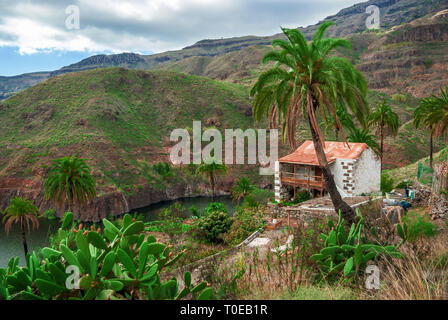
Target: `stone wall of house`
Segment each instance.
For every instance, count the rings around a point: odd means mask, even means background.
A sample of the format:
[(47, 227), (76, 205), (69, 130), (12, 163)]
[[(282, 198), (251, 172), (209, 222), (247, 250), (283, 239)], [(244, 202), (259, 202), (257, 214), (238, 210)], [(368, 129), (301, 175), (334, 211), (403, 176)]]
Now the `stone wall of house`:
[(342, 174), (342, 188), (347, 195), (350, 196), (354, 196), (356, 195), (354, 191), (356, 186), (357, 181), (355, 180), (354, 176), (354, 172), (355, 164), (357, 160), (347, 159), (338, 159), (340, 163)]
[(276, 161), (275, 163), (274, 184), (274, 188), (275, 200), (279, 203), (282, 199), (281, 191), (282, 187), (280, 177), (280, 165), (279, 161)]

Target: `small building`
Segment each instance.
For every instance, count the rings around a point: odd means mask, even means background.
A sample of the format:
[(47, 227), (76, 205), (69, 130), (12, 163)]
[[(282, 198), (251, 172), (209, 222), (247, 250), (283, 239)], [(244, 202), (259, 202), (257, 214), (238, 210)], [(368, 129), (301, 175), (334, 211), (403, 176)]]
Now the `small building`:
[[(350, 197), (379, 192), (380, 188), (381, 169), (379, 157), (364, 143), (347, 143), (343, 142), (325, 141), (325, 153), (338, 190), (342, 197)], [(307, 190), (311, 193), (313, 197), (320, 197), (326, 194), (326, 188), (321, 168), (320, 168), (312, 141), (306, 141), (294, 152), (278, 160), (275, 164), (275, 199), (278, 201), (291, 198), (295, 196), (297, 190)]]

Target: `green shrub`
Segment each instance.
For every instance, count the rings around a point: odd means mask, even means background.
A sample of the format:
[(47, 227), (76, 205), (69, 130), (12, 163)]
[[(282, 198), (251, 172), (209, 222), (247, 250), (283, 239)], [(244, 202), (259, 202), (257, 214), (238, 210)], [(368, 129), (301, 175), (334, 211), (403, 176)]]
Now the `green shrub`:
[(394, 188), (394, 181), (392, 177), (385, 173), (384, 172), (381, 176), (381, 180), (380, 187), (381, 191), (383, 194), (391, 192)]
[(307, 201), (311, 199), (311, 196), (309, 192), (305, 190), (297, 192), (295, 197), (294, 200), (295, 203), (299, 203)]
[(55, 210), (53, 209), (49, 209), (45, 211), (43, 215), (46, 219), (51, 220), (55, 220), (57, 218), (55, 214)]
[(403, 180), (402, 182), (398, 183), (395, 187), (395, 189), (404, 189), (406, 186), (411, 187), (413, 185), (412, 182), (412, 181)]
[(255, 208), (259, 206), (260, 205), (256, 199), (251, 195), (249, 195), (245, 197), (242, 204), (242, 207), (247, 208)]
[(197, 223), (197, 228), (201, 231), (200, 236), (204, 238), (207, 242), (218, 242), (222, 240), (221, 236), (230, 230), (233, 220), (229, 217), (227, 213), (223, 212), (214, 211), (208, 215), (200, 218)]
[(432, 237), (436, 235), (438, 230), (438, 226), (425, 219), (421, 214), (409, 212), (404, 218), (403, 216), (403, 222), (407, 224), (406, 237), (407, 241), (412, 243), (419, 239), (423, 237)]
[(222, 203), (216, 202), (212, 202), (211, 204), (210, 202), (204, 210), (204, 215), (207, 216), (213, 213), (220, 212), (228, 213), (227, 212), (227, 210), (224, 204)]
[(263, 218), (263, 215), (260, 211), (247, 209), (241, 209), (237, 210), (232, 218), (233, 222), (231, 227), (229, 231), (225, 234), (224, 238), (225, 242), (231, 245), (237, 245), (243, 241), (254, 232), (261, 228), (266, 224)]
[(245, 197), (243, 201), (242, 206), (248, 208), (255, 208), (261, 205), (265, 205), (268, 203), (269, 199), (273, 198), (274, 196), (273, 192), (269, 190), (256, 188), (255, 190)]
[(161, 223), (148, 223), (147, 226), (156, 226), (158, 230), (156, 231), (162, 232), (168, 235), (172, 244), (177, 244), (180, 237), (186, 230), (182, 222), (187, 215), (185, 208), (181, 204), (177, 202), (165, 209), (161, 210), (158, 214)]
[(262, 189), (256, 188), (250, 195), (261, 205), (265, 205), (268, 203), (269, 199), (274, 197), (274, 193), (272, 191), (264, 189)]
[(198, 218), (202, 215), (200, 211), (199, 210), (196, 206), (193, 205), (188, 209), (190, 213), (192, 218)]
[(279, 203), (283, 206), (293, 206), (297, 204), (297, 203), (286, 200), (283, 200)]
[(402, 94), (393, 94), (392, 96), (392, 100), (395, 102), (400, 102), (405, 103), (407, 100), (406, 96)]
[(174, 174), (171, 170), (169, 163), (165, 162), (160, 162), (154, 165), (153, 166), (153, 170), (157, 172), (160, 176), (165, 177), (170, 177), (174, 175)]
[(187, 209), (179, 202), (175, 202), (168, 207), (159, 211), (158, 216), (160, 220), (164, 220), (170, 216), (183, 219), (188, 218), (189, 214)]

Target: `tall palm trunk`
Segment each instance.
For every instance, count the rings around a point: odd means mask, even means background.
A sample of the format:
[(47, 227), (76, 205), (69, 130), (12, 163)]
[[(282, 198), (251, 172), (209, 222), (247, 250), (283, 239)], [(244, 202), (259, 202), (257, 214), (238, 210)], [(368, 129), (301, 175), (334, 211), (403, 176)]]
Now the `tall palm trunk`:
[(212, 202), (214, 202), (215, 198), (215, 183), (214, 174), (212, 173), (210, 173), (210, 183), (212, 191)]
[(430, 140), (430, 166), (432, 170), (433, 167), (433, 136), (432, 129), (431, 127)]
[(308, 118), (309, 124), (311, 132), (313, 142), (319, 164), (321, 168), (325, 183), (326, 188), (329, 194), (335, 209), (337, 213), (340, 211), (342, 216), (344, 220), (350, 223), (354, 221), (355, 213), (353, 209), (344, 201), (342, 199), (338, 191), (326, 157), (323, 144), (318, 133), (314, 130), (313, 126), (309, 117)]
[(380, 160), (380, 171), (382, 174), (383, 166), (383, 153), (384, 139), (383, 130), (384, 124), (382, 123), (380, 127)]
[(26, 238), (24, 225), (23, 220), (21, 220), (20, 225), (22, 236), (22, 241), (24, 249), (25, 257), (25, 259), (28, 253), (28, 250)]

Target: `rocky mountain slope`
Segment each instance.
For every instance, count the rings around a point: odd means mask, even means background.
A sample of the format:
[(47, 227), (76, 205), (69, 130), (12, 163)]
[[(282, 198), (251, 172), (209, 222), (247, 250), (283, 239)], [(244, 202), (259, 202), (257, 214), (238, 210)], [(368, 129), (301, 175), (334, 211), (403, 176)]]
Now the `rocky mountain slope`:
[[(448, 84), (448, 80), (446, 76), (448, 56), (446, 53), (448, 49), (448, 10), (443, 10), (386, 30), (366, 31), (346, 36), (352, 43), (354, 49), (339, 53), (349, 58), (366, 77), (369, 83), (369, 88), (392, 95), (398, 93), (408, 93), (416, 97), (420, 97), (437, 92), (440, 87)], [(170, 61), (159, 64), (152, 68), (166, 70), (172, 70), (192, 74), (205, 76), (215, 79), (244, 84), (251, 84), (263, 70), (267, 69), (270, 65), (265, 66), (261, 64), (262, 57), (269, 51), (269, 46), (257, 45), (214, 57), (191, 57), (174, 62)], [(329, 34), (339, 31), (338, 27), (333, 26), (328, 29)]]
[[(135, 69), (150, 69), (157, 66), (162, 67), (170, 63), (169, 70), (180, 61), (180, 65), (187, 65), (186, 72), (192, 67), (188, 64), (206, 63), (210, 57), (222, 56), (232, 52), (239, 52), (250, 46), (262, 45), (269, 45), (274, 38), (282, 37), (281, 33), (265, 37), (250, 36), (225, 39), (205, 40), (200, 41), (193, 45), (186, 47), (181, 50), (172, 51), (151, 55), (142, 55), (127, 53), (106, 56), (104, 55), (93, 56), (79, 62), (52, 72), (34, 73), (11, 77), (0, 77), (0, 100), (50, 77), (64, 73), (104, 67), (123, 67)], [(328, 32), (329, 36), (345, 37), (366, 31), (365, 20), (369, 15), (365, 12), (368, 5), (376, 5), (380, 8), (381, 16), (381, 29), (386, 30), (410, 22), (429, 14), (448, 8), (448, 0), (369, 0), (344, 9), (332, 16), (327, 17), (324, 21), (333, 20), (335, 24)], [(309, 38), (321, 23), (299, 29)], [(247, 77), (245, 69), (242, 76)], [(230, 79), (239, 78), (238, 74)], [(215, 76), (214, 72), (209, 73)], [(227, 69), (224, 73), (229, 72)]]
[(448, 68), (448, 18), (448, 10), (444, 10), (396, 27), (378, 35), (378, 39), (374, 39), (360, 56), (359, 69), (368, 76), (370, 88), (390, 93), (407, 92), (418, 98), (438, 91), (440, 87), (448, 84), (447, 72)]
[[(151, 166), (159, 161), (168, 162), (170, 149), (173, 144), (169, 139), (171, 131), (176, 128), (191, 128), (194, 120), (200, 120), (204, 126), (214, 126), (220, 129), (253, 127), (250, 105), (246, 88), (239, 86), (184, 74), (162, 71), (149, 72), (122, 68), (108, 68), (66, 74), (54, 77), (13, 96), (0, 104), (0, 209), (4, 209), (11, 197), (18, 194), (33, 198), (43, 211), (54, 205), (43, 201), (42, 183), (52, 159), (68, 155), (76, 155), (86, 159), (93, 170), (99, 196), (82, 214), (82, 220), (96, 220), (108, 214), (119, 214), (160, 201), (182, 197), (203, 195), (209, 192), (207, 180), (193, 174), (194, 168), (172, 168), (172, 177), (162, 176)], [(254, 182), (262, 183), (262, 178), (258, 174), (258, 165), (233, 168), (229, 175), (220, 181), (219, 190), (228, 190), (242, 170), (253, 177)]]

